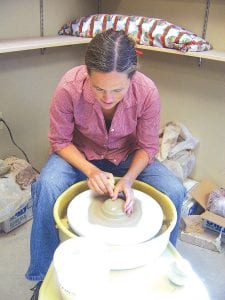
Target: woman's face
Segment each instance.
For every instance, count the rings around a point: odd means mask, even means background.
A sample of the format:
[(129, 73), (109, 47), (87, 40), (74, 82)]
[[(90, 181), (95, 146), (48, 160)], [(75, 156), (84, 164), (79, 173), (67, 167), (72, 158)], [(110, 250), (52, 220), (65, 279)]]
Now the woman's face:
[(126, 73), (113, 71), (111, 72), (105, 73), (103, 72), (91, 71), (91, 74), (89, 75), (91, 83), (91, 87), (93, 92), (96, 99), (104, 110), (109, 110), (113, 108), (122, 100), (124, 96), (127, 92), (129, 87), (130, 81)]

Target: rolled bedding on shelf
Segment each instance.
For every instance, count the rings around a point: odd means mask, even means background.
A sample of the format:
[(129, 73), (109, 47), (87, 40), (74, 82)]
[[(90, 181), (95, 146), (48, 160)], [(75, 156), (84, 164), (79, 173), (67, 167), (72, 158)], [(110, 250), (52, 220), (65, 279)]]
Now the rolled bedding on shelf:
[(212, 45), (206, 40), (194, 33), (181, 27), (162, 19), (142, 16), (132, 16), (113, 14), (97, 14), (93, 15), (85, 16), (77, 18), (70, 22), (69, 22), (62, 26), (58, 33), (60, 35), (69, 35), (81, 37), (87, 37), (91, 38), (99, 33), (109, 29), (119, 30), (123, 30), (133, 38), (138, 45), (142, 45), (179, 50), (183, 52), (191, 51), (195, 52), (200, 51), (204, 51), (212, 49)]

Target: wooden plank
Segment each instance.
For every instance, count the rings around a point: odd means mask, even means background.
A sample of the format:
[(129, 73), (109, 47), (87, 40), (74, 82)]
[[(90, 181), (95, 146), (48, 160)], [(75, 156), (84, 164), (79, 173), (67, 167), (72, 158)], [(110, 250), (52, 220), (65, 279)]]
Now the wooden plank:
[[(43, 37), (27, 38), (20, 39), (0, 40), (0, 53), (5, 53), (21, 51), (38, 49), (54, 47), (67, 46), (72, 45), (85, 44), (90, 42), (91, 38), (86, 38), (70, 36), (51, 36), (47, 37)], [(205, 59), (225, 62), (225, 51), (212, 50), (200, 52), (183, 52), (171, 49), (155, 47), (142, 45), (138, 45), (137, 48), (145, 50), (171, 54), (201, 58)]]
[(5, 53), (21, 51), (28, 50), (40, 49), (45, 48), (56, 47), (72, 45), (89, 43), (91, 39), (89, 38), (85, 38), (69, 36), (48, 36), (50, 37), (45, 37), (27, 38), (21, 39), (1, 40), (0, 43), (0, 53)]
[(193, 57), (206, 59), (210, 60), (221, 61), (225, 62), (225, 51), (210, 50), (206, 51), (198, 52), (183, 52), (176, 50), (166, 48), (152, 47), (153, 46), (138, 45), (137, 48), (147, 50), (164, 53), (179, 55), (185, 56), (189, 56)]

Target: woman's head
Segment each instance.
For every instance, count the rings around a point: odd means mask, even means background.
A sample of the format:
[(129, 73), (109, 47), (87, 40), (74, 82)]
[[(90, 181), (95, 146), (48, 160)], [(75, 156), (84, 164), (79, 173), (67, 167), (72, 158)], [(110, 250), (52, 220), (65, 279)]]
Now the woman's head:
[(90, 75), (92, 71), (108, 73), (114, 71), (117, 72), (122, 72), (127, 74), (128, 78), (131, 78), (137, 68), (137, 56), (135, 50), (135, 43), (132, 39), (128, 37), (124, 31), (114, 31), (112, 28), (106, 31), (96, 35), (92, 40), (88, 46), (85, 57), (85, 64)]

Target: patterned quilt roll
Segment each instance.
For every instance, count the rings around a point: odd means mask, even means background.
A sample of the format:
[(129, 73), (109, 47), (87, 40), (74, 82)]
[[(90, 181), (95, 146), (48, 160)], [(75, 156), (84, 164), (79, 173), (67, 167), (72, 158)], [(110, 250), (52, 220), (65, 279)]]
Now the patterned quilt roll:
[(130, 16), (114, 14), (97, 14), (78, 18), (64, 25), (58, 32), (61, 35), (71, 35), (81, 37), (94, 37), (96, 34), (111, 28), (115, 30), (123, 30), (132, 37), (133, 37), (137, 44), (149, 46), (169, 48), (179, 50), (184, 52), (189, 51), (197, 52), (198, 51), (203, 51), (212, 49), (212, 45), (210, 43), (191, 31), (186, 30), (167, 21), (162, 19), (139, 16)]

